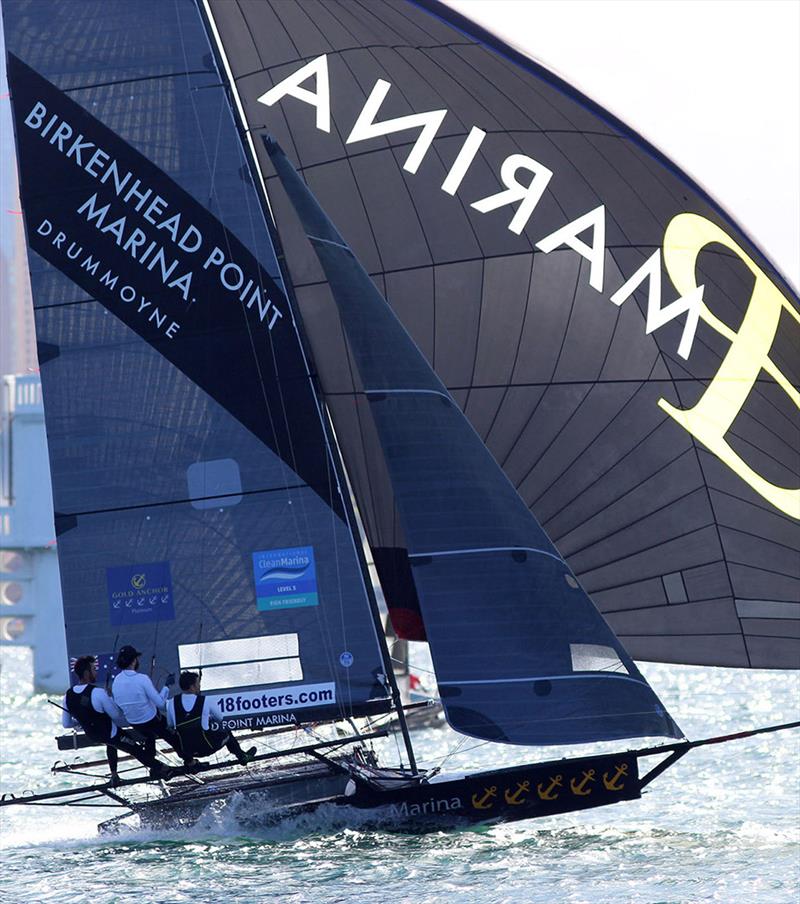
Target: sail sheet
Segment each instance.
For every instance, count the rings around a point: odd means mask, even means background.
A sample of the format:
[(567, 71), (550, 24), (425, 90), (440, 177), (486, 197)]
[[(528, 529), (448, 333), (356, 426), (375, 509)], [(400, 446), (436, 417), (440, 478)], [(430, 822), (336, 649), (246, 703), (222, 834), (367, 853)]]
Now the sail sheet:
[(377, 635), (360, 561), (307, 365), (280, 277), (276, 256), (199, 10), (194, 4), (99, 2), (68, 4), (13, 0), (3, 9), (51, 467), (68, 652), (98, 654), (107, 671), (123, 643), (144, 651), (142, 668), (159, 684), (182, 668), (202, 669), (204, 690), (218, 697), (230, 726), (265, 726), (389, 710), (382, 641)]
[[(270, 195), (275, 176), (257, 135), (274, 134), (462, 410), (633, 656), (658, 661), (761, 667), (800, 667), (800, 521), (798, 299), (748, 236), (692, 179), (627, 125), (552, 73), (434, 0), (251, 3), (211, 0), (207, 4)], [(403, 534), (377, 436), (319, 265), (278, 191), (272, 208), (321, 381), (396, 627), (403, 636), (424, 636)], [(693, 336), (689, 313), (696, 314), (700, 286), (703, 304)]]
[(681, 733), (530, 512), (279, 147), (268, 139), (266, 144), (281, 181), (320, 260), (336, 301), (377, 429), (396, 498), (445, 713), (451, 726), (468, 735), (514, 744), (562, 744), (656, 735), (680, 737)]

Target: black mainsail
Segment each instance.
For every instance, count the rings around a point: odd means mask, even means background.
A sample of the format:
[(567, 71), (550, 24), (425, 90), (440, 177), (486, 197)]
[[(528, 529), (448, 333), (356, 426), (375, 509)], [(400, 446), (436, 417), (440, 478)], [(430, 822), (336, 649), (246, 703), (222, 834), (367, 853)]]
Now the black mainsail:
[(8, 45), (27, 59), (8, 56), (50, 453), (68, 650), (71, 657), (95, 652), (109, 668), (120, 645), (130, 642), (146, 652), (144, 663), (159, 684), (182, 668), (201, 668), (206, 691), (218, 697), (229, 725), (257, 727), (384, 712), (391, 707), (385, 642), (376, 632), (363, 563), (269, 235), (196, 7), (131, 4), (80, 4), (59, 11), (67, 33), (54, 50), (41, 17), (54, 12), (47, 4), (3, 4)]

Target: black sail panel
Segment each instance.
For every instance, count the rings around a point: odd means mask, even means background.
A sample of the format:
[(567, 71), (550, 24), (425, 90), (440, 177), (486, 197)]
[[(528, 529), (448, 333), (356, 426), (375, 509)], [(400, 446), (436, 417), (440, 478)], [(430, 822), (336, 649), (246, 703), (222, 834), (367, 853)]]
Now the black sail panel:
[(381, 646), (373, 625), (364, 578), (311, 381), (269, 234), (198, 8), (193, 4), (107, 2), (70, 4), (12, 0), (3, 9), (29, 254), (53, 487), (68, 653), (96, 653), (109, 668), (119, 647), (130, 642), (144, 651), (143, 666), (160, 683), (183, 668), (202, 669), (204, 691), (218, 697), (231, 726), (265, 726), (389, 710)]
[[(504, 471), (634, 657), (659, 661), (758, 667), (800, 667), (800, 607), (798, 597), (800, 529), (798, 298), (743, 230), (695, 182), (627, 125), (556, 76), (435, 0), (250, 4), (211, 0), (210, 8), (251, 135), (274, 134)], [(259, 140), (254, 142), (323, 388), (389, 600), (411, 633), (421, 630), (406, 574), (406, 549), (385, 467), (373, 453), (375, 437), (340, 326), (326, 301), (325, 277), (280, 193), (270, 191), (276, 177)], [(702, 308), (686, 358), (687, 309), (668, 308), (702, 286)], [(514, 181), (532, 188), (533, 209), (514, 224), (524, 202), (496, 198)], [(545, 241), (570, 223), (575, 236)], [(728, 397), (732, 367), (741, 390)], [(755, 335), (754, 320), (766, 325), (764, 343)]]
[(339, 310), (376, 424), (396, 498), (447, 720), (454, 728), (469, 735), (513, 744), (561, 744), (653, 735), (682, 736), (677, 727), (473, 429), (278, 146), (269, 141), (271, 159), (323, 267)]

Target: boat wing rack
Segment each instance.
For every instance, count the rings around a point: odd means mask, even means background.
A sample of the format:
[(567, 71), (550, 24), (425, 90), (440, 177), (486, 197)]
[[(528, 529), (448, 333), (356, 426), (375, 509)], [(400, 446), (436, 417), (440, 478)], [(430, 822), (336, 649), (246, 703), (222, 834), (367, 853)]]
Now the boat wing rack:
[[(130, 803), (119, 795), (120, 789), (153, 783), (161, 784), (162, 789), (166, 787), (160, 779), (142, 778), (123, 779), (114, 784), (109, 781), (56, 791), (36, 793), (27, 790), (18, 794), (6, 793), (0, 795), (0, 807), (14, 805), (74, 806), (82, 805), (130, 807)], [(255, 756), (247, 765), (278, 758), (304, 754), (313, 757), (321, 750), (334, 750), (345, 745), (388, 736), (389, 729), (369, 732), (292, 748), (284, 748)], [(184, 776), (190, 779), (197, 779), (198, 773), (243, 768), (235, 758), (218, 763), (202, 763), (189, 770), (182, 768), (173, 771), (175, 777)], [(98, 801), (105, 796), (113, 803), (87, 803), (94, 800)], [(55, 771), (72, 771), (60, 765)]]

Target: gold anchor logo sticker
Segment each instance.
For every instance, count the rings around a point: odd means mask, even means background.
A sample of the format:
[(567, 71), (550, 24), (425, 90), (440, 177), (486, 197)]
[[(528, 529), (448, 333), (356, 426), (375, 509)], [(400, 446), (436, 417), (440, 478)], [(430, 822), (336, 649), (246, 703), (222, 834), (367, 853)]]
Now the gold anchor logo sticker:
[(504, 792), (504, 797), (507, 804), (514, 805), (520, 805), (525, 803), (526, 798), (520, 799), (521, 795), (530, 789), (530, 781), (526, 780), (517, 783), (517, 788), (512, 794), (507, 787)]
[(587, 796), (591, 793), (592, 788), (586, 788), (587, 784), (596, 780), (596, 773), (594, 769), (591, 769), (587, 771), (583, 771), (581, 780), (577, 782), (576, 778), (572, 778), (570, 782), (570, 787), (574, 795)]
[(146, 577), (144, 573), (139, 573), (133, 575), (131, 579), (131, 585), (136, 589), (140, 589), (146, 586)]
[(603, 782), (606, 789), (612, 791), (618, 791), (623, 790), (625, 784), (618, 781), (623, 777), (627, 775), (628, 769), (628, 765), (623, 763), (622, 765), (617, 766), (615, 775), (610, 780), (607, 773), (603, 773)]
[(496, 797), (497, 789), (496, 785), (489, 788), (484, 788), (485, 793), (479, 799), (476, 793), (472, 795), (472, 803), (474, 808), (481, 809), (490, 809), (493, 805), (490, 799)]
[(537, 786), (537, 793), (541, 800), (555, 800), (558, 796), (558, 792), (554, 790), (562, 785), (563, 776), (560, 774), (550, 778), (550, 783), (546, 789), (543, 789), (543, 786), (540, 782)]

